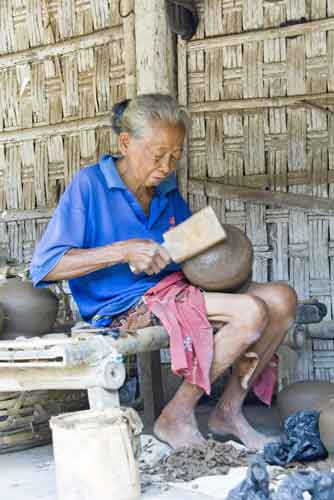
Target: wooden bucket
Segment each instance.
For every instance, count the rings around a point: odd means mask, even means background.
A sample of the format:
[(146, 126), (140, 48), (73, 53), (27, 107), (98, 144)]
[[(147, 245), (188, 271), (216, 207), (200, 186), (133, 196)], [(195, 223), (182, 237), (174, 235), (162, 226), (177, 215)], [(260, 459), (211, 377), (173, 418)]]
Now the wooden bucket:
[(51, 442), (51, 431), (49, 425), (49, 421), (51, 417), (61, 414), (85, 409), (89, 408), (87, 395), (87, 391), (59, 390), (47, 390), (43, 391), (11, 392), (0, 392), (0, 454), (29, 448), (46, 444)]
[(132, 408), (108, 408), (103, 410), (91, 410), (53, 417), (51, 421), (51, 426), (53, 434), (53, 445), (56, 467), (57, 491), (59, 500), (138, 500), (140, 496), (140, 482), (139, 471), (135, 458), (139, 437), (143, 427), (140, 418)]

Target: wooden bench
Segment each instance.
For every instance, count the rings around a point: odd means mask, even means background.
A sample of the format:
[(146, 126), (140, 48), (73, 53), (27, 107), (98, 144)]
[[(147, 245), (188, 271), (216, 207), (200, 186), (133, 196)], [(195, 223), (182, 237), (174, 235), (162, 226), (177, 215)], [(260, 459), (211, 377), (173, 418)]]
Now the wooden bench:
[(0, 341), (0, 391), (6, 392), (17, 391), (29, 391), (49, 389), (87, 389), (90, 407), (97, 409), (119, 406), (119, 390), (124, 383), (126, 375), (124, 356), (138, 353), (141, 379), (141, 393), (144, 399), (145, 420), (148, 425), (152, 424), (162, 408), (163, 402), (160, 362), (160, 349), (168, 347), (169, 343), (168, 335), (162, 326), (141, 329), (134, 335), (127, 335), (116, 340), (109, 335), (101, 335), (104, 329), (74, 328), (71, 335), (59, 333), (47, 335), (43, 337), (28, 339), (21, 338), (11, 341)]

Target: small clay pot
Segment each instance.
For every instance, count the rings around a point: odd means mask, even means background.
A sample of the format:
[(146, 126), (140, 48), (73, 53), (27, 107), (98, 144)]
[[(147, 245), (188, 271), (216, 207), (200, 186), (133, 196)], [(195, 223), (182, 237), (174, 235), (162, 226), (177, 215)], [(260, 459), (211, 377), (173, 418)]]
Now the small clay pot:
[(58, 298), (47, 288), (34, 288), (31, 281), (16, 277), (12, 278), (0, 278), (0, 303), (5, 315), (1, 336), (1, 340), (13, 339), (19, 336), (29, 337), (38, 336), (50, 332), (56, 319), (58, 308)]
[(299, 411), (306, 410), (314, 410), (319, 411), (327, 404), (329, 395), (334, 394), (334, 384), (326, 381), (300, 381), (292, 384), (284, 388), (277, 396), (277, 404), (279, 413), (283, 422), (288, 417)]
[(334, 391), (329, 397), (327, 403), (323, 408), (320, 414), (319, 423), (319, 427), (321, 440), (329, 454), (334, 458)]
[(197, 256), (188, 260), (182, 265), (182, 269), (189, 282), (207, 291), (232, 291), (240, 289), (250, 279), (252, 271), (253, 255), (253, 251), (252, 244), (248, 237), (238, 228), (231, 225), (223, 225), (227, 235), (225, 240)]

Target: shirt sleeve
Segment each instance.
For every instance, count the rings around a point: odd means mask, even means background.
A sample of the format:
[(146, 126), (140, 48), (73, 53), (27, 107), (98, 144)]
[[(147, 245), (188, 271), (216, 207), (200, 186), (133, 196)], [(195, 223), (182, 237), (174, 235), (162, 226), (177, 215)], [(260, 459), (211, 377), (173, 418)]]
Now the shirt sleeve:
[(72, 248), (83, 248), (85, 245), (85, 236), (86, 232), (89, 189), (85, 189), (86, 179), (79, 173), (68, 187), (62, 197), (41, 239), (36, 247), (30, 267), (30, 275), (35, 287), (44, 287), (50, 285), (51, 281), (43, 281), (43, 279), (56, 265), (67, 251)]

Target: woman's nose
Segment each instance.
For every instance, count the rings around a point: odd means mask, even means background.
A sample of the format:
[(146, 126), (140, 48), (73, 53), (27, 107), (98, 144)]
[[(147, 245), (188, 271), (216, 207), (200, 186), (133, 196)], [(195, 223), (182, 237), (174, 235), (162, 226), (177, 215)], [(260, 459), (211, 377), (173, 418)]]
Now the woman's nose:
[(172, 161), (169, 159), (164, 159), (162, 162), (161, 166), (164, 173), (168, 174), (171, 171), (172, 167)]

